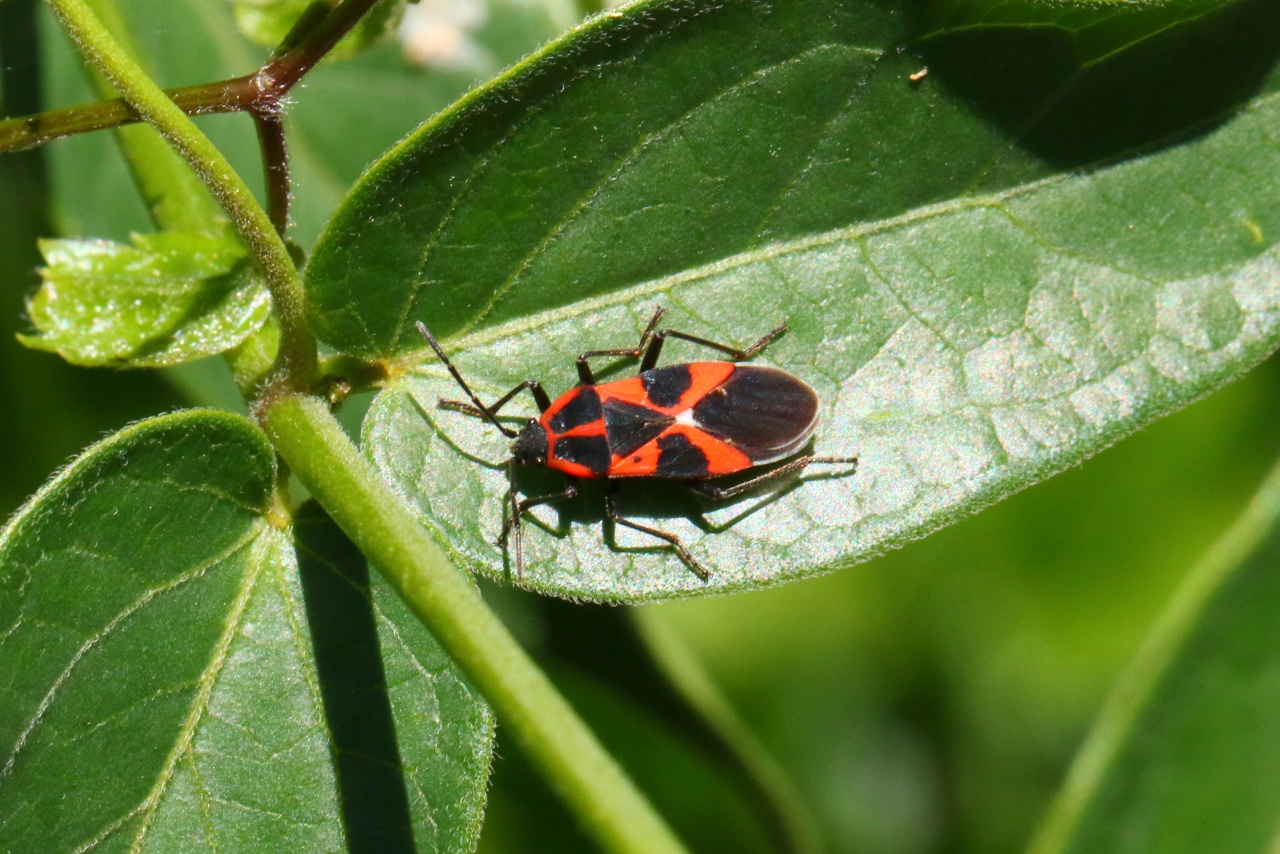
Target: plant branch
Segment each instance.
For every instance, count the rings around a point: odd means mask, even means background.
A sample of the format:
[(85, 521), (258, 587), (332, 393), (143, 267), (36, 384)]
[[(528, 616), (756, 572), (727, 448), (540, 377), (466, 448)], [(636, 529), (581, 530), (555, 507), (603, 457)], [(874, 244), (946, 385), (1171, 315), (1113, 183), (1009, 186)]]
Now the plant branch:
[[(62, 137), (99, 130), (110, 129), (142, 121), (143, 117), (123, 99), (115, 99), (48, 111), (0, 121), (0, 153), (29, 149)], [(251, 87), (252, 75), (215, 83), (165, 90), (166, 95), (188, 115), (198, 115), (245, 111), (256, 96)]]
[(597, 842), (607, 851), (655, 854), (684, 851), (674, 834), (551, 683), (483, 601), (471, 582), (458, 570), (403, 503), (354, 446), (326, 406), (317, 398), (286, 395), (267, 402), (260, 419), (281, 457), (365, 555), (372, 561), (494, 708), (527, 757), (562, 798)]
[(344, 0), (312, 28), (308, 29), (295, 44), (267, 63), (258, 73), (264, 88), (278, 89), (280, 99), (342, 39), (379, 0)]
[(224, 210), (263, 271), (281, 329), (281, 343), (278, 366), (283, 369), (285, 382), (294, 387), (303, 387), (312, 381), (316, 364), (316, 343), (307, 321), (301, 280), (288, 249), (248, 187), (218, 150), (182, 111), (121, 47), (83, 0), (49, 0), (50, 6), (86, 56), (89, 62), (112, 83), (132, 108), (154, 126), (197, 173)]
[(253, 117), (262, 155), (268, 215), (277, 232), (283, 236), (288, 229), (291, 195), (291, 188), (288, 164), (288, 147), (283, 122), (279, 113), (253, 112)]
[[(278, 112), (280, 103), (292, 88), (369, 10), (378, 0), (345, 0), (309, 29), (297, 41), (254, 73), (221, 81), (166, 90), (166, 94), (187, 116), (239, 112)], [(117, 127), (146, 120), (126, 99), (113, 99), (0, 121), (0, 153), (31, 148), (65, 136)]]

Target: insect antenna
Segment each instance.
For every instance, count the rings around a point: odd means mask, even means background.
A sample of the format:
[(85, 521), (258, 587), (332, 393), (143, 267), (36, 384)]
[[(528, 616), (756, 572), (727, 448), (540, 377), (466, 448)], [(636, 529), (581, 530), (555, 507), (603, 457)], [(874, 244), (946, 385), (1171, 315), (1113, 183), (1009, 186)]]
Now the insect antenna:
[(475, 406), (478, 411), (508, 438), (516, 438), (518, 432), (502, 425), (492, 411), (481, 402), (477, 395), (473, 392), (424, 323), (418, 321), (416, 325), (418, 329), (457, 382)]

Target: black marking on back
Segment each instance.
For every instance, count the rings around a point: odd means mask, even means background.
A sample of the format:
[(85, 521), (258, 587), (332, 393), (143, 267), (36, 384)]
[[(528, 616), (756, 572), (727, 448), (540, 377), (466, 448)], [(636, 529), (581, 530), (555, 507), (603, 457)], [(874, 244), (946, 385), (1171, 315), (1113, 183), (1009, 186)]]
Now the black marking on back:
[(557, 458), (584, 466), (595, 476), (603, 476), (607, 473), (612, 460), (608, 443), (603, 435), (591, 435), (589, 436), (576, 436), (560, 437), (555, 440), (552, 451)]
[(614, 400), (606, 400), (603, 406), (606, 433), (611, 451), (615, 456), (624, 456), (630, 454), (658, 436), (674, 422), (673, 418), (653, 409), (624, 401)]
[(684, 394), (692, 385), (692, 375), (688, 364), (677, 364), (644, 372), (640, 376), (649, 400), (656, 405), (662, 407), (674, 407)]
[(684, 434), (676, 432), (658, 438), (659, 455), (656, 472), (658, 476), (663, 477), (691, 479), (705, 477), (709, 470), (708, 460), (704, 452), (690, 441)]
[(706, 395), (693, 406), (692, 412), (698, 428), (743, 450), (752, 459), (771, 459), (779, 450), (793, 446), (811, 429), (817, 415), (818, 401), (813, 391), (801, 381), (782, 371), (758, 366), (738, 366), (725, 384)]
[(601, 404), (598, 394), (592, 386), (581, 386), (574, 390), (570, 399), (548, 422), (550, 429), (557, 434), (565, 433), (574, 428), (593, 422), (601, 417)]

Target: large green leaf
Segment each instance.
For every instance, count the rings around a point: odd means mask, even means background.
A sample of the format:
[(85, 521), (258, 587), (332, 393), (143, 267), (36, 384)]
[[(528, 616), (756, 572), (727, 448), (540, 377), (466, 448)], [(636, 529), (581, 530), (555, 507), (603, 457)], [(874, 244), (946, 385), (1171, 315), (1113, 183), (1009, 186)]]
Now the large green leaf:
[(56, 352), (73, 364), (127, 367), (151, 367), (175, 364), (233, 349), (267, 319), (269, 298), (260, 278), (247, 261), (243, 247), (233, 236), (163, 232), (133, 237), (132, 246), (104, 241), (49, 240), (40, 245), (47, 265), (42, 269), (43, 285), (28, 303), (28, 314), (38, 334), (21, 336), (27, 346)]
[(1042, 854), (1079, 853), (1174, 854), (1210, 851), (1231, 854), (1274, 850), (1280, 813), (1280, 629), (1275, 618), (1280, 596), (1280, 469), (1275, 470), (1237, 525), (1189, 575), (1103, 711), (1033, 851)]
[[(825, 403), (816, 452), (860, 454), (860, 473), (708, 509), (704, 522), (678, 487), (634, 486), (624, 511), (658, 518), (714, 570), (703, 584), (654, 539), (622, 530), (615, 546), (600, 543), (598, 495), (536, 517), (527, 540), (527, 585), (576, 597), (631, 600), (757, 586), (850, 564), (938, 527), (1077, 461), (1236, 376), (1275, 348), (1280, 200), (1275, 192), (1280, 7), (1239, 2), (1086, 68), (1077, 64), (1062, 33), (1000, 29), (938, 34), (919, 46), (924, 59), (899, 50), (912, 35), (901, 15), (878, 3), (652, 3), (592, 24), (420, 130), (369, 171), (317, 245), (307, 276), (315, 328), (333, 346), (410, 365), (376, 400), (364, 433), (371, 455), (459, 559), (481, 572), (504, 575), (503, 555), (491, 542), (501, 523), (504, 446), (481, 422), (433, 408), (437, 397), (459, 395), (412, 327), (426, 320), (487, 396), (534, 376), (556, 392), (572, 384), (574, 353), (631, 344), (657, 302), (672, 308), (671, 325), (697, 334), (746, 343), (787, 317), (793, 331), (763, 357), (809, 380)], [(556, 482), (531, 475), (521, 484), (535, 495)], [(703, 358), (706, 351), (676, 346), (668, 359)], [(924, 61), (932, 71), (916, 86), (907, 79)]]
[[(915, 87), (907, 82), (922, 60), (902, 50), (914, 34), (902, 15), (875, 2), (707, 3), (666, 0), (595, 20), (428, 123), (371, 169), (328, 227), (309, 266), (314, 321), (321, 336), (335, 347), (376, 357), (422, 349), (411, 320), (425, 318), (443, 338), (672, 276), (689, 277), (698, 267), (786, 241), (832, 241), (836, 229), (888, 227), (890, 219), (928, 216), (931, 203), (984, 204), (1099, 157), (1111, 157), (1240, 105), (1270, 68), (1275, 38), (1235, 30), (1269, 14), (1262, 3), (1237, 3), (1201, 29), (1183, 27), (1113, 63), (1085, 69), (1062, 53), (1068, 34), (1003, 28), (934, 35), (923, 45), (938, 84)], [(1199, 61), (1194, 71), (1159, 66), (1180, 50)], [(993, 68), (990, 39), (1005, 38)], [(1141, 92), (1113, 89), (1145, 79)], [(1152, 70), (1161, 72), (1160, 88), (1150, 92)]]
[[(291, 535), (271, 506), (275, 459), (262, 433), (241, 417), (199, 410), (142, 421), (88, 450), (39, 493), (0, 534), (0, 836), (15, 850), (70, 850), (97, 846), (183, 850), (190, 848), (332, 850), (370, 836), (361, 803), (338, 781), (351, 763), (342, 751), (365, 746), (392, 728), (375, 714), (355, 722), (336, 714), (331, 699), (354, 687), (339, 662), (362, 642), (359, 620), (341, 630), (318, 618), (339, 598), (300, 585)], [(383, 623), (408, 630), (391, 641), (394, 668), (385, 683), (366, 670), (355, 687), (391, 693), (410, 790), (401, 779), (400, 803), (414, 803), (399, 830), (433, 825), (421, 834), (424, 850), (456, 850), (471, 843), (485, 786), (491, 719), (417, 623), (395, 616)], [(340, 565), (346, 553), (329, 532), (329, 566)], [(368, 753), (398, 769), (394, 750)], [(302, 534), (325, 536), (313, 520)]]
[[(274, 474), (272, 455), (260, 433), (238, 417), (198, 411), (144, 421), (90, 449), (41, 491), (7, 526), (0, 541), (4, 583), (3, 708), (4, 837), (18, 847), (68, 848), (210, 831), (200, 815), (202, 803), (215, 810), (213, 827), (232, 819), (225, 829), (302, 835), (298, 838), (332, 845), (336, 828), (319, 820), (336, 805), (319, 719), (303, 659), (278, 629), (287, 622), (280, 597), (270, 595), (289, 544), (265, 522)], [(279, 797), (290, 787), (298, 787), (292, 807)], [(267, 761), (281, 750), (279, 766)]]

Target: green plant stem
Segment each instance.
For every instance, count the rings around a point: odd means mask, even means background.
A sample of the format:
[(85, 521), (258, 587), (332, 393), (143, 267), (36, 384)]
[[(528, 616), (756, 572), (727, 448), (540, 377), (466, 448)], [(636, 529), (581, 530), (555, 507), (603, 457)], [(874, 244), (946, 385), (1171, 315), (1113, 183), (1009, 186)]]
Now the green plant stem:
[(1065, 849), (1093, 797), (1142, 710), (1214, 594), (1265, 540), (1272, 528), (1280, 522), (1280, 464), (1278, 460), (1239, 517), (1200, 560), (1185, 579), (1104, 704), (1069, 773), (1065, 783), (1029, 850), (1033, 854), (1055, 854)]
[(283, 370), (287, 385), (300, 389), (312, 381), (316, 364), (316, 344), (305, 315), (305, 302), (301, 280), (286, 246), (248, 187), (207, 137), (120, 46), (84, 0), (48, 0), (51, 8), (87, 57), (88, 61), (113, 84), (132, 108), (157, 129), (197, 173), (226, 212), (240, 236), (262, 268), (281, 327), (281, 344), (278, 364)]
[(485, 603), (469, 580), (456, 569), (402, 502), (354, 446), (322, 401), (313, 397), (286, 395), (268, 401), (261, 413), (262, 422), (281, 456), (352, 540), (377, 567), (496, 710), (500, 722), (511, 732), (521, 749), (602, 847), (609, 851), (654, 854), (684, 850), (672, 831)]

